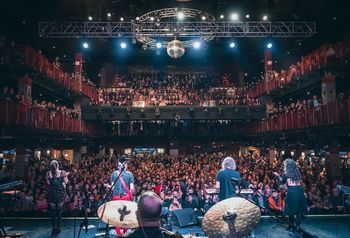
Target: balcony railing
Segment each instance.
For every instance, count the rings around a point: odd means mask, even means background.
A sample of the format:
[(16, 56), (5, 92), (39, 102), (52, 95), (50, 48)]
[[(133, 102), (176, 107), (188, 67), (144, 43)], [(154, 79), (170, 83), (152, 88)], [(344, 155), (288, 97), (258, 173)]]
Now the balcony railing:
[(39, 129), (63, 132), (72, 133), (86, 134), (93, 135), (98, 135), (102, 133), (101, 129), (95, 124), (90, 122), (86, 122), (67, 114), (64, 112), (52, 112), (42, 108), (36, 107), (32, 107), (28, 105), (19, 103), (15, 103), (8, 101), (4, 100), (0, 100), (0, 123), (10, 126), (15, 126), (27, 128)]
[(259, 82), (252, 88), (247, 90), (247, 95), (252, 98), (256, 98), (266, 93), (282, 87), (291, 81), (297, 80), (307, 73), (321, 68), (322, 67), (329, 64), (344, 64), (349, 62), (350, 52), (350, 46), (346, 45), (342, 43), (331, 45), (323, 45), (304, 57), (296, 64), (290, 66), (287, 70), (276, 73), (272, 72), (268, 75), (266, 79)]
[(83, 75), (82, 78), (81, 86), (79, 81), (75, 79), (68, 73), (64, 72), (56, 66), (54, 64), (50, 63), (48, 59), (37, 51), (29, 47), (23, 46), (8, 49), (5, 54), (1, 61), (2, 64), (17, 65), (24, 65), (33, 69), (50, 78), (54, 79), (58, 83), (77, 93), (81, 93), (93, 100), (96, 101), (98, 100), (98, 91), (96, 87), (90, 83), (88, 81)]
[(254, 122), (249, 130), (252, 133), (258, 133), (299, 129), (314, 127), (327, 126), (337, 124), (342, 124), (350, 122), (350, 99), (346, 100), (342, 100), (325, 105), (309, 109), (305, 111), (295, 111), (284, 114), (283, 115), (273, 116), (263, 120)]

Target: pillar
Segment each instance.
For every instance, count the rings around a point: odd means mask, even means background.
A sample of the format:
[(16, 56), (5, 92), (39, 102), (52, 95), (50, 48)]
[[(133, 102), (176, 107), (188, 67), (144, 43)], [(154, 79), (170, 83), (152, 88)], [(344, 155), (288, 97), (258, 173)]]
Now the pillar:
[(340, 178), (341, 174), (340, 163), (341, 165), (341, 160), (339, 156), (338, 143), (338, 142), (337, 138), (333, 137), (334, 138), (330, 138), (329, 152), (330, 153), (326, 155), (325, 159), (326, 173), (328, 178)]
[(18, 90), (19, 94), (23, 94), (25, 98), (29, 101), (32, 101), (32, 79), (26, 75), (24, 76), (19, 78), (18, 81)]
[(327, 105), (328, 103), (335, 102), (336, 100), (336, 83), (335, 76), (330, 74), (331, 73), (326, 73), (325, 76), (323, 76), (321, 80), (322, 84), (322, 103), (323, 105)]
[(264, 52), (264, 68), (265, 72), (264, 77), (265, 75), (265, 83), (267, 89), (268, 81), (269, 83), (272, 74), (273, 68), (272, 54), (271, 50), (267, 50), (267, 48)]
[(83, 62), (83, 55), (80, 53), (76, 53), (75, 55), (74, 72), (74, 76), (75, 80), (79, 82), (79, 90), (81, 93), (82, 89), (82, 80)]
[(268, 153), (268, 160), (270, 164), (274, 164), (273, 163), (276, 157), (276, 150), (275, 146), (271, 145), (273, 146), (269, 146)]
[(26, 173), (26, 169), (30, 155), (30, 150), (26, 149), (27, 148), (23, 145), (16, 145), (16, 149), (15, 166), (15, 174), (16, 178), (24, 178)]

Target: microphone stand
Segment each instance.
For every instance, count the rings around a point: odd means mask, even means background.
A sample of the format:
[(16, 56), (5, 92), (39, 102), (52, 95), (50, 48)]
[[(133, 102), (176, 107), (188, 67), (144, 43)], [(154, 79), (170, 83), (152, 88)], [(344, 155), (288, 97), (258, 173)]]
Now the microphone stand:
[(76, 224), (77, 210), (75, 207), (73, 211), (74, 213), (74, 220), (73, 224), (74, 230), (74, 238), (76, 237)]
[[(238, 185), (238, 191), (237, 195), (242, 198), (259, 207), (260, 211), (264, 210), (266, 211), (272, 216), (278, 220), (282, 223), (287, 224), (289, 223), (287, 218), (286, 220), (284, 216), (281, 217), (280, 214), (277, 213), (271, 210), (270, 208), (266, 207), (262, 207), (257, 203), (241, 193), (242, 179), (238, 180), (240, 181), (231, 180), (234, 186)], [(301, 228), (300, 227), (301, 232), (300, 232), (303, 238), (317, 238), (317, 237), (313, 235), (308, 233), (304, 230)], [(265, 196), (258, 191), (257, 190), (257, 194), (263, 196)]]
[[(121, 175), (125, 168), (124, 163), (117, 177), (114, 181), (108, 192), (104, 201), (103, 208), (101, 216), (101, 220), (104, 215), (106, 207), (106, 200), (110, 199), (111, 195), (113, 192), (113, 190), (117, 181), (120, 179)], [(106, 225), (105, 238), (108, 238), (109, 236), (109, 219)]]
[(87, 210), (85, 204), (84, 207), (85, 216), (82, 222), (81, 222), (78, 234), (78, 238), (80, 238), (81, 231), (84, 226), (85, 226), (85, 231), (87, 235), (88, 231), (88, 223)]

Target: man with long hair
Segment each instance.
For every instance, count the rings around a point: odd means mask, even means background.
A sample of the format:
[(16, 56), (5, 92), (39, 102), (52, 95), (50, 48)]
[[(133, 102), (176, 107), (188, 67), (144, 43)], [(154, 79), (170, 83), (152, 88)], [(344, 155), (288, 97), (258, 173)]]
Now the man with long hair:
[(301, 221), (303, 216), (307, 213), (307, 207), (306, 200), (303, 187), (302, 188), (301, 174), (297, 165), (295, 161), (291, 159), (286, 159), (284, 162), (284, 173), (281, 179), (282, 183), (287, 185), (287, 193), (284, 211), (284, 214), (289, 217), (289, 224), (288, 229), (295, 231), (300, 228)]
[(236, 164), (235, 160), (231, 157), (227, 157), (223, 160), (222, 165), (222, 169), (217, 173), (216, 178), (216, 187), (218, 191), (219, 189), (219, 200), (221, 201), (225, 199), (233, 197), (236, 195), (236, 191), (235, 184), (236, 183), (232, 182), (232, 178), (236, 181), (237, 181), (241, 180), (241, 176), (239, 172), (237, 171), (236, 170)]

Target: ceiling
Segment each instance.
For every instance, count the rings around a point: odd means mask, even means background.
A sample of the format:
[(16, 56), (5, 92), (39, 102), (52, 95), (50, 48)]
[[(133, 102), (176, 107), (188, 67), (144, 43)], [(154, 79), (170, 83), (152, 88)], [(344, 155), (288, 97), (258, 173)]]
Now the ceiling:
[[(285, 67), (321, 44), (334, 42), (349, 39), (350, 30), (346, 23), (350, 22), (350, 17), (347, 13), (346, 0), (331, 1), (327, 0), (237, 0), (233, 1), (215, 0), (164, 0), (158, 1), (152, 0), (38, 0), (34, 2), (26, 0), (12, 0), (2, 4), (4, 8), (0, 23), (0, 37), (8, 43), (13, 40), (19, 44), (26, 44), (43, 51), (49, 58), (60, 57), (63, 63), (71, 63), (75, 52), (81, 50), (81, 44), (80, 40), (48, 39), (42, 39), (38, 37), (37, 30), (38, 21), (87, 21), (87, 16), (92, 16), (94, 20), (106, 20), (109, 11), (112, 15), (112, 20), (118, 21), (120, 17), (129, 20), (153, 10), (169, 7), (185, 7), (194, 8), (205, 11), (217, 17), (222, 14), (227, 15), (235, 11), (242, 15), (250, 14), (252, 20), (259, 20), (263, 14), (268, 14), (271, 21), (316, 21), (318, 34), (310, 38), (304, 39), (274, 39), (274, 58), (277, 62), (275, 67)], [(239, 47), (236, 53), (228, 52), (226, 41), (216, 40), (207, 45), (207, 49), (199, 55), (189, 55), (176, 61), (165, 56), (161, 59), (152, 52), (143, 51), (139, 44), (133, 45), (128, 54), (117, 52), (114, 40), (97, 39), (92, 42), (93, 47), (85, 53), (87, 66), (86, 71), (91, 79), (97, 82), (99, 69), (105, 62), (124, 65), (131, 64), (215, 64), (220, 65), (225, 62), (239, 66), (256, 78), (258, 77), (262, 69), (262, 60), (264, 46), (268, 39), (237, 39)]]

